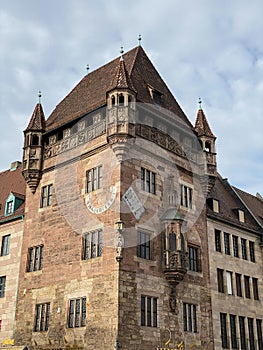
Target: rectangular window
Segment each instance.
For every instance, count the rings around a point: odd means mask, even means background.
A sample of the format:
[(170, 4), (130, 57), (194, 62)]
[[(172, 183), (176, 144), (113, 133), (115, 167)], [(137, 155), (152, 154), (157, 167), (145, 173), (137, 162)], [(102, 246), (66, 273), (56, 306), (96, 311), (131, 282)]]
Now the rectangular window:
[(256, 278), (252, 278), (252, 282), (253, 294), (255, 300), (259, 300), (258, 285), (258, 279)]
[(189, 270), (192, 271), (196, 272), (200, 271), (199, 264), (199, 259), (198, 255), (199, 249), (196, 247), (190, 246), (189, 244), (188, 248), (188, 252), (189, 266)]
[(218, 292), (224, 293), (224, 270), (218, 268), (217, 271), (217, 278), (218, 288)]
[(102, 230), (97, 230), (85, 234), (83, 238), (83, 260), (86, 260), (102, 256)]
[(3, 298), (5, 295), (6, 279), (6, 276), (0, 276), (0, 298)]
[(147, 169), (143, 168), (141, 168), (141, 189), (149, 193), (156, 194), (156, 174)]
[(226, 319), (227, 315), (224, 313), (220, 313), (220, 320), (221, 336), (221, 342), (222, 348), (228, 348), (227, 329), (227, 324)]
[(157, 327), (157, 298), (155, 297), (145, 296), (141, 296), (141, 326), (153, 327)]
[(142, 258), (150, 260), (150, 242), (151, 236), (149, 233), (145, 233), (145, 232), (140, 231), (138, 232), (137, 251), (137, 256)]
[(189, 187), (181, 184), (180, 186), (181, 192), (181, 199), (180, 203), (183, 207), (192, 209), (193, 204), (192, 201), (193, 192), (192, 188)]
[(212, 200), (213, 210), (215, 213), (219, 213), (219, 201), (214, 199)]
[(261, 319), (257, 319), (256, 321), (257, 331), (258, 347), (258, 349), (263, 349), (263, 343), (262, 328), (262, 321)]
[(249, 241), (249, 245), (250, 259), (251, 262), (255, 262), (255, 256), (254, 243), (253, 241)]
[(12, 200), (10, 201), (8, 201), (6, 205), (6, 210), (5, 214), (8, 215), (12, 214), (14, 210), (13, 209), (14, 205), (14, 201)]
[(242, 297), (242, 291), (241, 278), (241, 274), (237, 273), (236, 274), (236, 290), (237, 296)]
[(27, 272), (30, 272), (40, 270), (42, 269), (43, 260), (43, 256), (44, 246), (42, 245), (38, 246), (32, 247), (31, 246), (28, 250), (27, 269)]
[(239, 324), (240, 340), (240, 345), (242, 350), (245, 350), (246, 348), (246, 341), (245, 324), (245, 318), (243, 316), (239, 316)]
[(41, 192), (41, 208), (42, 208), (53, 205), (52, 204), (52, 198), (53, 186), (52, 184), (45, 186), (42, 187)]
[(245, 296), (246, 298), (250, 298), (251, 297), (250, 292), (250, 277), (248, 276), (244, 276), (244, 282), (245, 292)]
[(248, 324), (249, 338), (250, 350), (255, 350), (255, 346), (254, 331), (254, 322), (253, 318), (248, 318)]
[(221, 231), (216, 229), (215, 230), (215, 248), (217, 252), (221, 252), (222, 251), (221, 244)]
[(194, 304), (183, 303), (183, 319), (184, 331), (187, 332), (192, 332), (197, 333), (197, 306)]
[(98, 189), (102, 188), (102, 167), (101, 165), (87, 171), (86, 175), (87, 181), (87, 193), (89, 193)]
[(226, 275), (227, 289), (227, 293), (231, 295), (233, 294), (232, 276), (232, 272), (226, 271)]
[(69, 302), (68, 324), (68, 328), (82, 327), (86, 326), (86, 303), (87, 305), (86, 297), (82, 297), (82, 298), (71, 299)]
[(238, 240), (238, 236), (233, 235), (232, 237), (233, 249), (233, 253), (234, 257), (239, 257), (239, 253)]
[(247, 250), (246, 239), (241, 238), (241, 245), (242, 255), (242, 259), (247, 260)]
[(9, 234), (2, 237), (1, 253), (1, 256), (4, 256), (9, 254), (10, 244), (11, 235)]
[(34, 328), (34, 332), (47, 331), (48, 329), (49, 324), (50, 308), (50, 303), (41, 303), (43, 304), (38, 304), (36, 305), (35, 316)]
[(230, 255), (230, 237), (229, 233), (224, 233), (224, 250), (225, 254)]
[(230, 315), (230, 325), (231, 339), (231, 343), (232, 349), (238, 349), (237, 337), (236, 324), (236, 316), (234, 315)]

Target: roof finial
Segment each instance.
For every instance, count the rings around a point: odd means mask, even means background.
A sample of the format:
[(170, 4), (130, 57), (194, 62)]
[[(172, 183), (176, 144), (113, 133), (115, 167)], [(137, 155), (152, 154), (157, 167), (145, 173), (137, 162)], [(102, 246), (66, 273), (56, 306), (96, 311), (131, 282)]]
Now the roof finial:
[(42, 95), (41, 91), (38, 92), (39, 104), (41, 104), (41, 99)]
[(141, 43), (142, 37), (140, 33), (138, 36), (138, 45), (141, 46)]
[(202, 110), (202, 101), (200, 97), (199, 98), (199, 102), (198, 100), (199, 105), (199, 109)]
[(89, 71), (90, 68), (88, 63), (86, 66), (86, 73), (87, 71), (86, 75), (87, 73), (88, 75)]
[(121, 58), (120, 58), (122, 62), (123, 58), (123, 54), (124, 52), (123, 47), (122, 45), (120, 49)]

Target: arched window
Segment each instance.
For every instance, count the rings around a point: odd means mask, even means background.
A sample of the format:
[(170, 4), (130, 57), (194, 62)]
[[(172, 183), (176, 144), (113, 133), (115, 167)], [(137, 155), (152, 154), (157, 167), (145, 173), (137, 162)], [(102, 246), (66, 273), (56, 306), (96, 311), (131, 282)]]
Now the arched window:
[(122, 106), (124, 105), (124, 98), (123, 94), (120, 94), (119, 97), (119, 105)]
[(116, 102), (114, 94), (111, 98), (111, 105), (114, 106), (115, 106)]
[(35, 134), (32, 136), (32, 145), (35, 146), (39, 145), (39, 136)]
[(205, 151), (210, 153), (211, 151), (211, 143), (208, 141), (206, 141), (205, 144)]

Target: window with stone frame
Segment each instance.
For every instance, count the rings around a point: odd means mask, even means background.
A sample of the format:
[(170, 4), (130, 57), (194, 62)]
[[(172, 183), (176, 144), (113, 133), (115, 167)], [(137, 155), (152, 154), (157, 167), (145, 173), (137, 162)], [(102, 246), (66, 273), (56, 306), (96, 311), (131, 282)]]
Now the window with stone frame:
[(223, 293), (225, 292), (224, 283), (224, 270), (217, 268), (217, 280), (218, 288), (218, 292)]
[(102, 231), (103, 230), (99, 229), (84, 234), (83, 237), (83, 249), (82, 260), (86, 260), (102, 256), (103, 245), (102, 238)]
[(5, 256), (9, 254), (10, 244), (11, 235), (9, 233), (8, 235), (4, 235), (2, 238), (1, 252), (1, 256)]
[(250, 285), (250, 277), (245, 275), (244, 278), (245, 295), (246, 298), (251, 298)]
[(252, 283), (253, 295), (255, 300), (259, 300), (258, 284), (258, 278), (256, 278), (252, 277)]
[(241, 316), (239, 316), (239, 326), (240, 342), (240, 348), (243, 349), (247, 349), (246, 343), (246, 339), (245, 322), (245, 317)]
[(257, 334), (258, 344), (258, 349), (263, 349), (263, 342), (262, 327), (262, 320), (260, 319), (256, 319)]
[(248, 325), (249, 341), (249, 348), (252, 350), (256, 350), (255, 343), (254, 326), (254, 319), (249, 317), (247, 319)]
[(237, 296), (242, 297), (242, 289), (241, 278), (241, 274), (237, 273), (235, 274), (236, 278), (236, 290)]
[(232, 349), (238, 349), (238, 341), (237, 337), (236, 320), (236, 315), (231, 314), (229, 315), (230, 319), (230, 329), (231, 341), (231, 345)]
[(53, 185), (51, 184), (44, 186), (41, 189), (41, 208), (47, 207), (52, 205), (52, 199)]
[(221, 242), (221, 231), (217, 229), (215, 229), (215, 249), (217, 252), (221, 252), (222, 251)]
[(250, 260), (251, 262), (255, 262), (255, 249), (254, 247), (255, 245), (253, 241), (249, 241), (249, 246)]
[(184, 331), (186, 332), (190, 332), (197, 333), (197, 308), (196, 304), (184, 303), (183, 304), (183, 323)]
[(41, 245), (37, 246), (31, 247), (28, 249), (27, 266), (27, 272), (42, 270), (43, 261), (44, 245)]
[(0, 276), (0, 298), (3, 298), (5, 296), (6, 280), (6, 276)]
[(34, 328), (34, 332), (48, 331), (49, 324), (50, 310), (50, 304), (49, 302), (47, 303), (36, 304), (35, 315)]
[(232, 235), (233, 251), (234, 258), (235, 257), (239, 257), (239, 253), (238, 240), (238, 236), (234, 235)]
[(192, 209), (193, 207), (193, 189), (189, 186), (187, 186), (183, 184), (181, 184), (180, 187), (180, 202), (181, 206), (185, 207), (186, 208)]
[(150, 260), (151, 258), (151, 234), (147, 232), (140, 230), (139, 230), (137, 234), (137, 256), (144, 259)]
[(153, 327), (157, 327), (157, 297), (148, 296), (142, 295), (141, 298), (141, 326)]
[(82, 327), (86, 326), (86, 311), (87, 301), (86, 297), (82, 297), (80, 298), (70, 299), (69, 302), (68, 321), (68, 328)]
[(225, 254), (230, 255), (230, 234), (225, 232), (224, 233), (224, 250)]
[(145, 168), (141, 167), (141, 190), (142, 190), (149, 193), (156, 194), (156, 173), (153, 172)]
[(241, 238), (241, 245), (242, 259), (247, 260), (247, 240), (243, 238)]
[(227, 293), (230, 295), (234, 294), (233, 293), (233, 288), (232, 273), (231, 271), (226, 271), (226, 275), (227, 289)]
[(195, 272), (199, 272), (201, 271), (200, 248), (201, 247), (190, 245), (188, 243), (188, 250), (189, 270)]
[(227, 325), (227, 314), (225, 313), (220, 313), (220, 320), (221, 338), (221, 342), (222, 348), (227, 348), (229, 347), (228, 344)]
[(102, 176), (103, 178), (102, 169), (102, 165), (100, 165), (98, 166), (88, 170), (86, 173), (87, 185), (87, 193), (89, 193), (98, 189), (102, 188)]

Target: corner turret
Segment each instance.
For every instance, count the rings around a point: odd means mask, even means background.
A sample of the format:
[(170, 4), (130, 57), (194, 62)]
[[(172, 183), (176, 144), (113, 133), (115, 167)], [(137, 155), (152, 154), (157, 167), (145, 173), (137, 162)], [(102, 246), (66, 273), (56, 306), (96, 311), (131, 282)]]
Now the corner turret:
[(215, 145), (216, 137), (211, 130), (211, 129), (201, 106), (201, 100), (199, 100), (200, 106), (197, 115), (195, 125), (195, 130), (200, 143), (202, 148), (205, 155), (206, 163), (205, 171), (205, 175), (208, 176), (208, 187), (206, 191), (206, 195), (210, 191), (214, 184), (217, 172), (216, 156)]
[(42, 165), (43, 147), (43, 143), (42, 138), (45, 131), (45, 118), (41, 103), (39, 102), (36, 106), (33, 113), (27, 128), (25, 129), (24, 134), (23, 169), (22, 173), (28, 185), (34, 194), (41, 178), (42, 174)]

